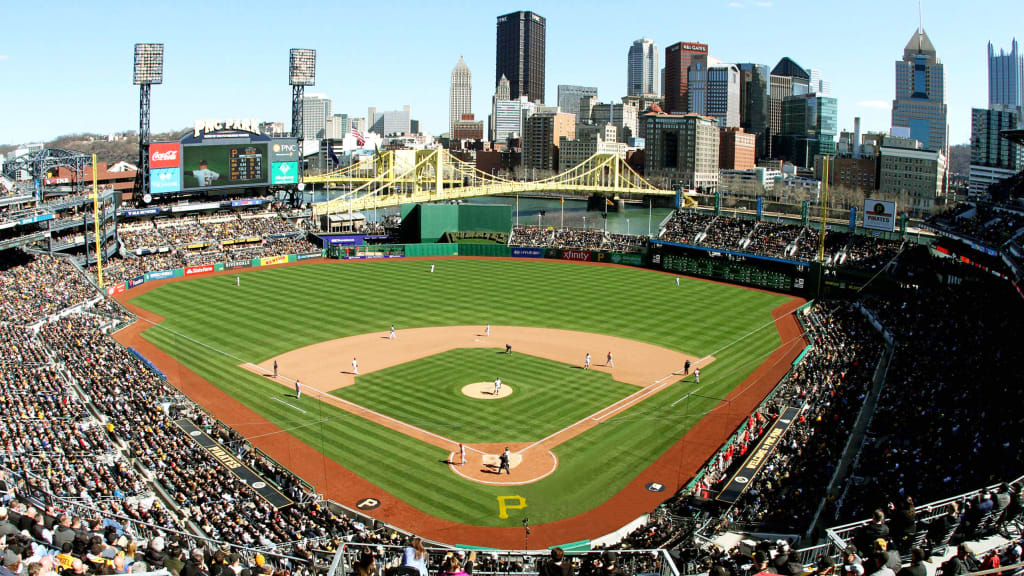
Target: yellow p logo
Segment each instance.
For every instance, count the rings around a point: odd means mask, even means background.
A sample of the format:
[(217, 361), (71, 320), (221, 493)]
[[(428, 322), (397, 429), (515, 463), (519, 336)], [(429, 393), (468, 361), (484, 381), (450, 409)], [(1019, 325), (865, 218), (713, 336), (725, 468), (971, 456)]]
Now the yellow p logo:
[(522, 509), (526, 507), (526, 502), (524, 498), (520, 496), (497, 496), (499, 511), (499, 518), (506, 519), (509, 517), (507, 511), (510, 510)]

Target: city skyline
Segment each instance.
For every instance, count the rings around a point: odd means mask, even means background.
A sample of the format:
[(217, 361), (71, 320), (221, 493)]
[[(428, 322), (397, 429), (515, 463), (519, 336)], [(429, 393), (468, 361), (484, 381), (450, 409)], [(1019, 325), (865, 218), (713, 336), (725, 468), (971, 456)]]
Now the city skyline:
[[(451, 64), (462, 53), (470, 69), (493, 70), (496, 17), (519, 10), (530, 10), (547, 19), (545, 94), (553, 102), (557, 84), (595, 85), (609, 102), (626, 95), (626, 53), (636, 38), (651, 38), (664, 65), (664, 47), (684, 40), (709, 44), (711, 55), (727, 63), (755, 62), (773, 66), (785, 55), (828, 78), (839, 105), (839, 129), (852, 130), (854, 116), (863, 117), (863, 132), (888, 130), (894, 86), (891, 64), (917, 26), (917, 2), (864, 2), (856, 10), (804, 1), (739, 1), (706, 3), (688, 2), (656, 5), (654, 10), (617, 13), (608, 25), (614, 2), (595, 2), (593, 10), (578, 10), (578, 4), (449, 3), (439, 14), (413, 3), (399, 2), (388, 35), (372, 35), (355, 28), (341, 36), (303, 27), (281, 30), (267, 28), (276, 19), (270, 5), (257, 3), (243, 14), (229, 6), (185, 2), (171, 14), (154, 7), (124, 4), (101, 13), (73, 3), (57, 2), (59, 9), (83, 29), (130, 31), (90, 38), (89, 50), (75, 49), (80, 40), (65, 34), (41, 39), (27, 27), (13, 28), (0, 46), (0, 80), (8, 88), (0, 93), (0, 143), (11, 144), (48, 140), (59, 135), (80, 132), (109, 133), (138, 128), (138, 90), (130, 82), (132, 44), (157, 41), (165, 43), (165, 83), (153, 88), (153, 131), (177, 130), (203, 118), (254, 117), (267, 121), (288, 121), (287, 50), (292, 47), (314, 48), (318, 51), (316, 92), (332, 98), (335, 112), (358, 116), (371, 105), (388, 111), (411, 103), (425, 130), (437, 136), (446, 131)], [(1008, 48), (1016, 33), (1010, 18), (979, 22), (969, 16), (979, 10), (1012, 10), (1014, 2), (995, 1), (967, 6), (947, 1), (924, 3), (924, 27), (946, 66), (951, 145), (969, 141), (972, 108), (987, 105), (987, 45)], [(329, 22), (334, 17), (357, 21), (373, 12), (373, 7), (361, 6), (295, 8), (296, 22)], [(488, 111), (494, 90), (488, 73), (478, 76), (472, 108)], [(458, 10), (466, 28), (460, 35), (431, 35), (450, 10)], [(224, 22), (208, 35), (197, 35), (193, 18), (200, 5), (209, 22)], [(27, 21), (41, 15), (33, 6), (12, 6), (13, 19)], [(839, 34), (831, 23), (842, 19), (845, 29)]]

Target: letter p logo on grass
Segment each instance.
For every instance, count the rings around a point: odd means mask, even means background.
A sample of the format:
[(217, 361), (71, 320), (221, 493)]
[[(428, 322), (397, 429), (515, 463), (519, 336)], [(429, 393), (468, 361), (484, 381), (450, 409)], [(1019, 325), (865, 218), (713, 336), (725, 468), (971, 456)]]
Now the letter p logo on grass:
[(499, 511), (499, 518), (504, 519), (509, 518), (507, 511), (510, 510), (516, 510), (525, 508), (527, 506), (524, 498), (520, 496), (497, 496)]

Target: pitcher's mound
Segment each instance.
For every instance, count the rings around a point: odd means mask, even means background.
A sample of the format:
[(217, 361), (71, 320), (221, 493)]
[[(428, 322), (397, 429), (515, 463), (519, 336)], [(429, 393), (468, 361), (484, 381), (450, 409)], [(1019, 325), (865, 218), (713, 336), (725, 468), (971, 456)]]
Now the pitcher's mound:
[(477, 382), (465, 386), (460, 390), (466, 396), (477, 399), (495, 399), (507, 397), (513, 393), (513, 389), (508, 385), (503, 383), (498, 394), (494, 393), (494, 382)]

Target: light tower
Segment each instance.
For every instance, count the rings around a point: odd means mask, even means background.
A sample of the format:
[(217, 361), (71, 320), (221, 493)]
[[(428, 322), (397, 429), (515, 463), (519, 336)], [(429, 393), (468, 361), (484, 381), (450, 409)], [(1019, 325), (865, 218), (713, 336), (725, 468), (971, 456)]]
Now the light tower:
[(298, 139), (298, 145), (301, 159), (303, 140), (303, 119), (302, 102), (304, 95), (304, 87), (315, 85), (316, 51), (312, 49), (304, 49), (294, 48), (290, 50), (289, 67), (289, 83), (292, 87), (292, 135)]
[(133, 83), (140, 86), (139, 162), (136, 180), (135, 195), (136, 203), (140, 200), (146, 202), (149, 198), (149, 171), (150, 117), (150, 90), (152, 84), (162, 84), (163, 76), (163, 66), (164, 44), (141, 43), (134, 46), (134, 70)]

